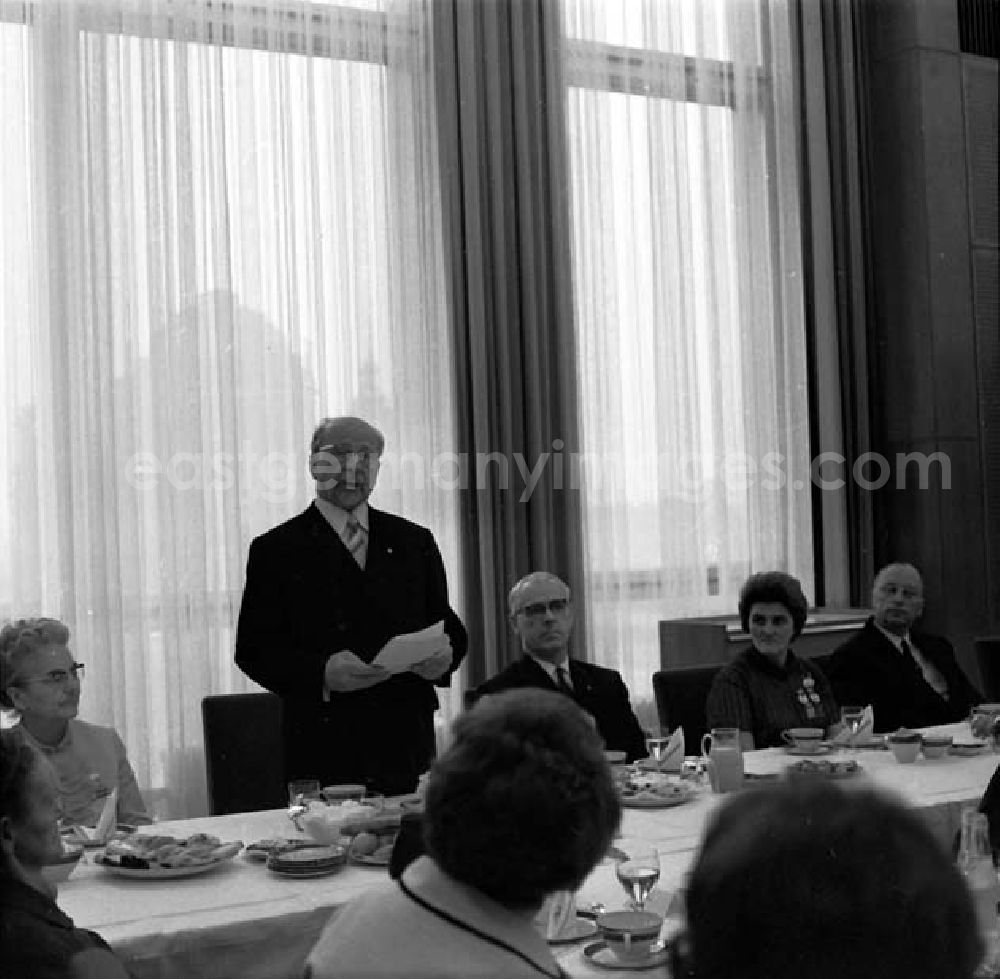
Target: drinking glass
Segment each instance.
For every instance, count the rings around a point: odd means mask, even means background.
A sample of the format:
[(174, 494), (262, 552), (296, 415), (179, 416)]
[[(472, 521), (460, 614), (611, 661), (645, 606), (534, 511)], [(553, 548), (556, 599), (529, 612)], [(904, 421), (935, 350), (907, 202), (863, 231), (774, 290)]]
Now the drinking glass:
[(849, 744), (851, 748), (856, 748), (857, 744), (857, 736), (863, 720), (864, 712), (864, 706), (845, 706), (842, 708), (841, 719), (850, 733)]
[(660, 871), (658, 852), (653, 845), (637, 840), (624, 839), (616, 841), (612, 846), (611, 854), (616, 863), (616, 876), (630, 899), (630, 905), (636, 910), (642, 911), (647, 897), (659, 879)]
[(299, 815), (306, 810), (311, 803), (318, 802), (322, 799), (319, 781), (314, 779), (301, 779), (288, 782), (289, 810), (299, 810), (295, 814)]
[(654, 759), (657, 769), (661, 770), (662, 762), (666, 754), (670, 739), (669, 736), (664, 736), (661, 731), (657, 731), (646, 738), (646, 744), (649, 755)]

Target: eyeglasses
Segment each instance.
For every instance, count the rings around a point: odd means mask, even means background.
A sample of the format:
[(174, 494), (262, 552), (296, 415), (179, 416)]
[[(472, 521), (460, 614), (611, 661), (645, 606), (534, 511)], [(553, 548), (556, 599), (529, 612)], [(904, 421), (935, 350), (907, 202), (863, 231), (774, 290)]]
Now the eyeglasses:
[(549, 613), (556, 614), (562, 614), (566, 612), (569, 606), (569, 598), (558, 598), (545, 602), (537, 602), (528, 604), (522, 607), (519, 612), (532, 619), (538, 619), (544, 617)]
[(21, 685), (32, 682), (42, 683), (52, 688), (64, 686), (72, 680), (77, 681), (83, 678), (85, 667), (83, 663), (73, 663), (69, 670), (54, 670), (42, 676), (25, 678), (15, 681), (14, 685)]
[(380, 452), (376, 447), (364, 445), (355, 446), (343, 445), (323, 445), (316, 450), (315, 455), (331, 457), (342, 463), (352, 458), (360, 462), (368, 463), (379, 458)]

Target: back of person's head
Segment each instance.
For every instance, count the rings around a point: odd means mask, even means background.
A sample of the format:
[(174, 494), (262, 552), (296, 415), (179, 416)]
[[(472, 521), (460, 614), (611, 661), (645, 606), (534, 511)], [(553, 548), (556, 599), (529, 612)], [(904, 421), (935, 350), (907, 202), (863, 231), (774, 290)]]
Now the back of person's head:
[(57, 619), (40, 617), (16, 620), (4, 624), (0, 631), (0, 707), (11, 709), (13, 705), (6, 691), (8, 687), (17, 680), (22, 662), (39, 649), (65, 645), (69, 642), (70, 631), (66, 625)]
[[(0, 820), (21, 823), (27, 816), (31, 807), (31, 777), (38, 759), (36, 751), (22, 735), (18, 728), (0, 730)], [(6, 847), (0, 849), (0, 874), (6, 870)]]
[(606, 852), (620, 821), (620, 806), (600, 738), (586, 716), (569, 698), (550, 691), (519, 689), (486, 697), (456, 721), (452, 745), (433, 766), (427, 792), (424, 819), (424, 841), (429, 854), (446, 873), (511, 909), (535, 909), (553, 890), (577, 888)]
[(846, 791), (830, 785), (806, 783), (764, 788), (736, 796), (718, 812), (706, 832), (687, 890), (689, 970), (678, 973), (702, 979), (839, 979), (850, 976), (872, 979), (972, 979), (982, 949), (970, 896), (958, 872), (920, 817), (892, 799), (867, 790)]

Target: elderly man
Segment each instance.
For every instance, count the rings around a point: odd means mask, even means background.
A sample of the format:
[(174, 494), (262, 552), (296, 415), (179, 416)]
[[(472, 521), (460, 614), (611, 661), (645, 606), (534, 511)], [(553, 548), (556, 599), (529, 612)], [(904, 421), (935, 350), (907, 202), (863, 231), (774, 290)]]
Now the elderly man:
[(573, 610), (568, 586), (556, 575), (545, 572), (534, 572), (521, 579), (511, 590), (509, 596), (510, 623), (520, 639), (524, 656), (476, 689), (474, 698), (514, 688), (540, 688), (560, 691), (571, 698), (593, 717), (607, 749), (625, 751), (629, 761), (647, 756), (645, 736), (631, 708), (628, 691), (618, 671), (569, 658), (569, 642), (573, 624)]
[[(435, 755), (434, 718), (438, 702), (434, 686), (447, 686), (467, 647), (467, 632), (450, 606), (442, 558), (430, 530), (369, 506), (385, 438), (371, 424), (357, 417), (324, 418), (313, 433), (309, 469), (316, 482), (316, 499), (306, 510), (251, 542), (236, 641), (236, 662), (247, 675), (283, 698), (286, 778), (318, 778), (322, 783), (359, 782), (385, 793), (411, 792)], [(372, 662), (388, 640), (444, 621), (444, 629), (435, 648), (404, 672), (393, 672)]]
[(901, 727), (919, 727), (952, 722), (966, 718), (971, 706), (983, 699), (958, 666), (952, 646), (946, 639), (917, 631), (913, 627), (924, 607), (922, 578), (916, 568), (909, 564), (896, 563), (885, 566), (875, 577), (872, 600), (874, 614), (859, 633), (836, 649), (826, 670), (839, 704), (872, 705), (877, 730), (888, 731)]

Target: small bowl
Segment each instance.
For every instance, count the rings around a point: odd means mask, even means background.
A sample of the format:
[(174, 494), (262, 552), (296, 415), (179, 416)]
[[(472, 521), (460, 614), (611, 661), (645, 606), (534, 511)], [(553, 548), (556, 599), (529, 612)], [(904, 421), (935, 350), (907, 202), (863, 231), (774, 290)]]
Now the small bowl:
[(336, 803), (348, 801), (362, 802), (367, 792), (366, 786), (361, 784), (340, 784), (322, 787), (321, 794), (324, 800), (329, 803)]
[(642, 962), (650, 957), (658, 941), (663, 919), (653, 912), (628, 910), (607, 912), (598, 916), (596, 922), (599, 932), (606, 945), (621, 962), (632, 964)]
[(915, 741), (909, 738), (899, 738), (891, 735), (888, 739), (889, 747), (897, 761), (902, 764), (907, 764), (914, 763), (920, 753), (922, 744), (919, 735)]
[(625, 751), (617, 750), (605, 750), (604, 754), (607, 761), (610, 765), (624, 764), (627, 758), (627, 754)]
[(953, 738), (945, 736), (925, 736), (922, 740), (922, 751), (926, 759), (938, 759), (947, 755), (953, 743)]
[(322, 844), (337, 844), (343, 834), (344, 826), (350, 822), (373, 817), (376, 813), (375, 808), (350, 801), (336, 805), (312, 807), (300, 816), (299, 820), (307, 834), (315, 841)]
[(51, 884), (58, 884), (67, 881), (78, 865), (83, 854), (83, 846), (69, 847), (64, 846), (63, 856), (53, 862), (42, 867), (42, 877)]

